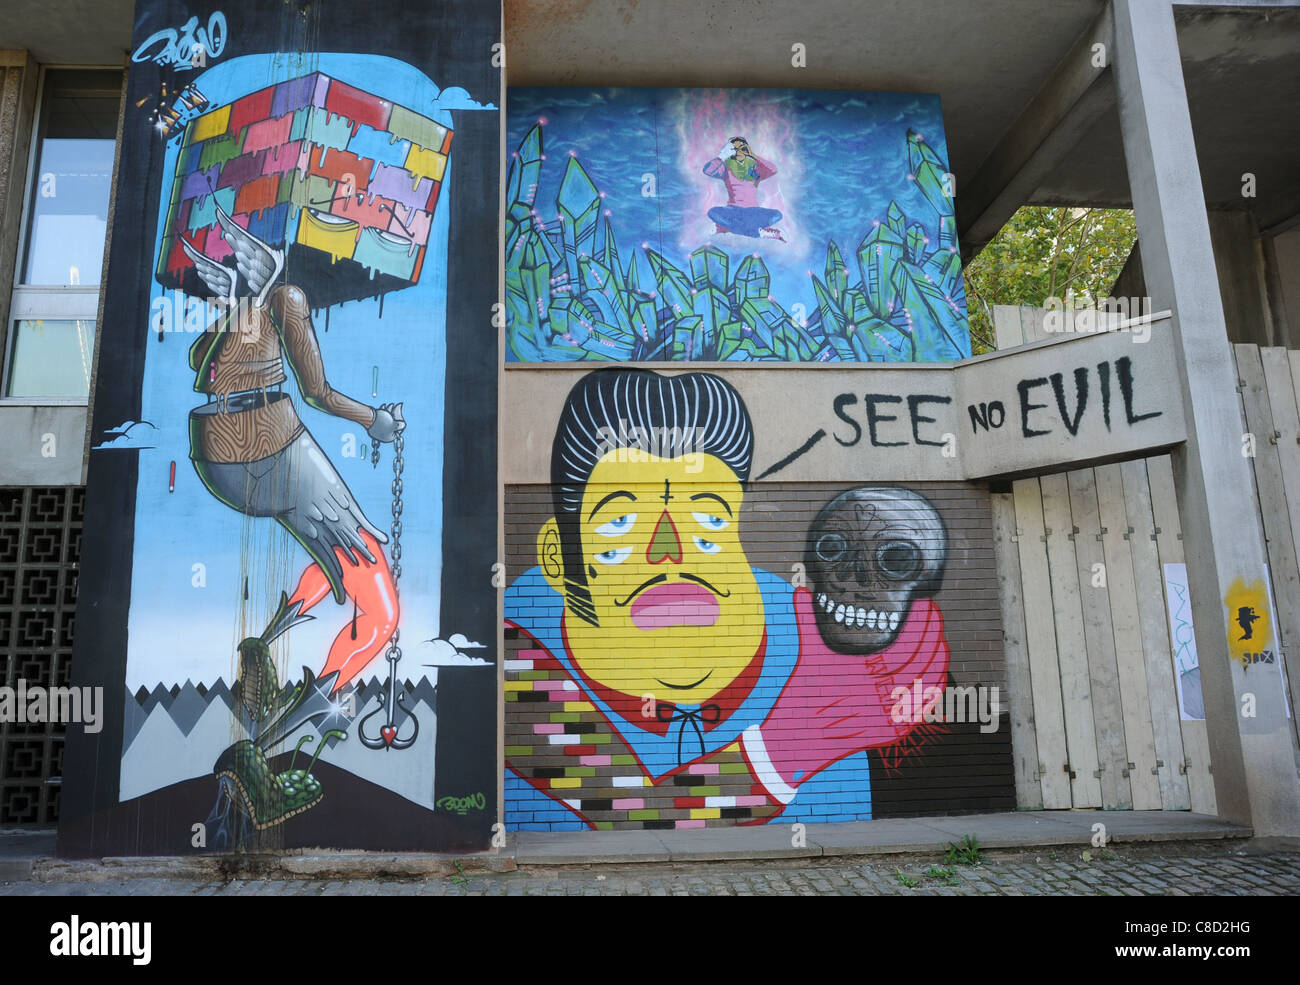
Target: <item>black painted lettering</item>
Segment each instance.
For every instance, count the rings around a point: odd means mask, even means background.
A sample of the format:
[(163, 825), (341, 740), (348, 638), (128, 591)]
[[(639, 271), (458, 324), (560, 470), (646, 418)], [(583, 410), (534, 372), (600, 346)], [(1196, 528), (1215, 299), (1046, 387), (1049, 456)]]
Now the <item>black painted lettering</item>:
[(877, 439), (877, 425), (880, 423), (896, 421), (897, 417), (890, 415), (877, 414), (876, 403), (902, 403), (902, 397), (896, 395), (876, 394), (864, 394), (864, 400), (871, 444), (877, 447), (888, 447), (903, 446), (907, 442), (882, 442)]
[(987, 404), (987, 412), (988, 426), (995, 429), (1000, 428), (1003, 424), (1005, 420), (1005, 408), (1003, 403), (998, 399)]
[(1127, 423), (1131, 425), (1143, 420), (1159, 416), (1164, 412), (1159, 411), (1137, 415), (1133, 414), (1133, 381), (1131, 361), (1131, 357), (1122, 357), (1115, 361), (1117, 376), (1124, 405)]
[(971, 421), (973, 433), (978, 433), (979, 427), (988, 430), (989, 427), (987, 413), (988, 404), (981, 402), (978, 406), (974, 405), (968, 405), (968, 411)]
[(923, 403), (951, 404), (951, 398), (944, 396), (920, 395), (909, 395), (907, 399), (911, 421), (912, 433), (915, 443), (919, 445), (944, 446), (944, 441), (927, 440), (920, 437), (918, 426), (920, 422), (931, 423), (936, 423), (936, 418), (922, 416), (917, 408)]
[(1029, 429), (1029, 414), (1031, 410), (1045, 408), (1047, 404), (1030, 404), (1029, 399), (1029, 392), (1034, 388), (1048, 384), (1048, 380), (1044, 378), (1037, 378), (1029, 380), (1022, 380), (1016, 385), (1019, 394), (1022, 428), (1022, 436), (1029, 437), (1049, 434), (1050, 430)]
[(1110, 412), (1110, 367), (1108, 362), (1102, 362), (1097, 365), (1101, 393), (1102, 407), (1104, 421), (1107, 431), (1111, 431)]
[(1088, 389), (1088, 371), (1086, 367), (1078, 367), (1074, 372), (1076, 399), (1075, 412), (1072, 421), (1067, 410), (1065, 398), (1062, 373), (1052, 373), (1050, 379), (1060, 416), (1071, 436), (1077, 436), (1079, 425), (1087, 403)]
[(855, 434), (851, 440), (843, 440), (832, 431), (832, 435), (841, 446), (848, 447), (856, 445), (860, 440), (862, 433), (861, 427), (856, 420), (849, 416), (844, 411), (845, 407), (856, 405), (857, 399), (856, 394), (846, 393), (835, 396), (833, 403), (833, 410), (836, 416), (853, 428)]

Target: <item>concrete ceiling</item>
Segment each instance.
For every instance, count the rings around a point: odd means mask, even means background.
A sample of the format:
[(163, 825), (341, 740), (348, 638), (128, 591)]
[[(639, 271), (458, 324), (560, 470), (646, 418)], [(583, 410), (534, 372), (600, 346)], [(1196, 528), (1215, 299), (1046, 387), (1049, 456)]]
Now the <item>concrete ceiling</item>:
[[(980, 0), (806, 0), (573, 0), (504, 0), (507, 78), (510, 85), (763, 87), (938, 92), (942, 101), (951, 170), (959, 177), (972, 175), (1072, 45), (1104, 9), (1104, 0)], [(797, 42), (806, 45), (806, 67), (794, 68), (790, 48)]]
[[(1251, 211), (1262, 230), (1285, 223), (1300, 213), (1300, 66), (1300, 9), (1200, 8), (1181, 5), (1176, 11), (1184, 75), (1205, 196), (1210, 208)], [(1096, 122), (1035, 192), (1031, 201), (1041, 204), (1083, 204), (1131, 207), (1117, 111), (1113, 109)], [(1243, 196), (1243, 173), (1255, 175), (1255, 198)]]
[(0, 0), (0, 49), (26, 49), (41, 64), (112, 66), (123, 65), (128, 58), (133, 26), (133, 0)]

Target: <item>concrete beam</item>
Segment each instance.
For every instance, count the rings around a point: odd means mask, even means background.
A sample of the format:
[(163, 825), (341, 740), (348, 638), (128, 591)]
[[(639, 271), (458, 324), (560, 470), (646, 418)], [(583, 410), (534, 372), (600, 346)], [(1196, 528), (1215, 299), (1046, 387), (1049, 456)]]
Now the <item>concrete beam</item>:
[[(1139, 231), (1146, 282), (1155, 305), (1174, 312), (1174, 364), (1179, 372), (1187, 440), (1172, 455), (1190, 587), (1196, 616), (1195, 628), (1216, 797), (1220, 817), (1252, 825), (1260, 836), (1300, 835), (1300, 783), (1297, 778), (1294, 723), (1287, 716), (1280, 678), (1256, 673), (1248, 677), (1244, 664), (1230, 657), (1238, 631), (1234, 618), (1242, 596), (1258, 611), (1269, 612), (1267, 561), (1260, 532), (1249, 516), (1254, 495), (1250, 463), (1242, 453), (1244, 426), (1232, 348), (1228, 340), (1177, 39), (1173, 7), (1167, 0), (1113, 0), (1116, 76), (1124, 151)], [(1276, 634), (1270, 627), (1271, 644), (1278, 653)]]
[(1049, 78), (969, 182), (958, 181), (958, 233), (967, 259), (993, 238), (1018, 207), (1030, 201), (1033, 192), (1088, 131), (1114, 104), (1115, 97), (1112, 72), (1113, 24), (1106, 10), (1077, 40)]

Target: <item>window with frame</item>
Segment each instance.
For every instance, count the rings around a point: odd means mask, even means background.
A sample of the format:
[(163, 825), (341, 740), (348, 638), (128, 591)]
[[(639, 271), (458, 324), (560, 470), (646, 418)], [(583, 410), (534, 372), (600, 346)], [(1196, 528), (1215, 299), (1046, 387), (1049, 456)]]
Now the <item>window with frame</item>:
[(88, 396), (93, 363), (98, 299), (110, 202), (117, 122), (124, 74), (118, 69), (47, 69), (43, 75), (20, 248), (11, 303), (4, 370), (4, 397), (25, 400), (85, 401)]

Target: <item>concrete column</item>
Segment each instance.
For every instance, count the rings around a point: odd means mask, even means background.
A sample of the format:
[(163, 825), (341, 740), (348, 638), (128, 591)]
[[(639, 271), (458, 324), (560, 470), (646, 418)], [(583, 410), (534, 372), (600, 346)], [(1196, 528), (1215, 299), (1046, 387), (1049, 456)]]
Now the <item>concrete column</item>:
[[(1300, 796), (1293, 724), (1287, 715), (1277, 665), (1255, 664), (1248, 670), (1230, 656), (1230, 643), (1243, 635), (1236, 622), (1238, 594), (1267, 584), (1264, 547), (1252, 512), (1255, 502), (1249, 458), (1243, 456), (1243, 423), (1233, 351), (1229, 345), (1181, 65), (1172, 6), (1167, 0), (1113, 0), (1116, 75), (1123, 144), (1139, 231), (1145, 277), (1155, 309), (1171, 308), (1176, 339), (1176, 372), (1180, 372), (1188, 440), (1173, 455), (1218, 810), (1227, 819), (1252, 825), (1258, 837), (1300, 836)], [(1254, 718), (1242, 713), (1253, 703)]]
[(1211, 210), (1208, 215), (1226, 327), (1231, 342), (1266, 346), (1277, 345), (1264, 279), (1264, 260), (1259, 230), (1254, 218), (1249, 212)]

